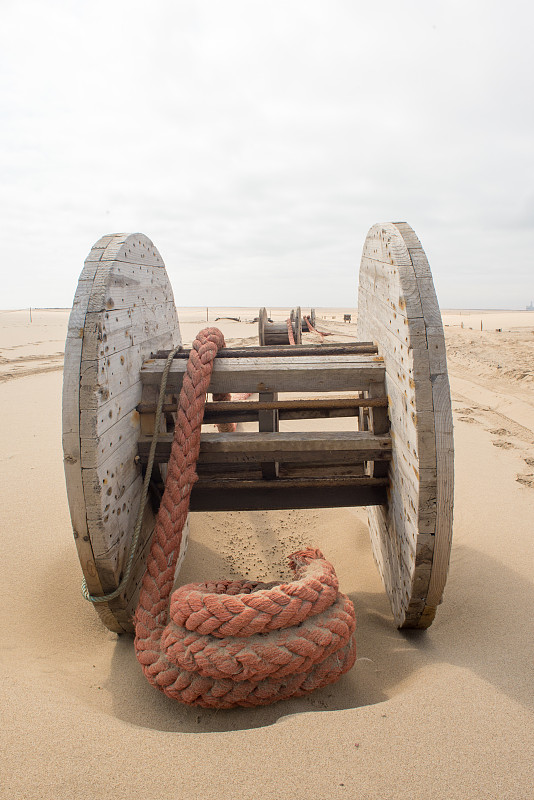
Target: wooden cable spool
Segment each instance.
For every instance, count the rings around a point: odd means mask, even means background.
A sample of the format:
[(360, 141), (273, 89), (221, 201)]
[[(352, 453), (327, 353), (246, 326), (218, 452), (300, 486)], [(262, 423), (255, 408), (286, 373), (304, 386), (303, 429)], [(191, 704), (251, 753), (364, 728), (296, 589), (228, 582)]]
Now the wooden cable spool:
[(315, 327), (316, 317), (316, 312), (314, 308), (311, 309), (309, 315), (302, 314), (300, 307), (297, 310), (293, 309), (291, 312), (290, 319), (293, 321), (299, 313), (301, 322), (301, 331), (308, 334), (309, 330), (307, 323), (307, 318), (313, 327)]
[[(362, 341), (352, 345), (297, 345), (290, 348), (269, 342), (266, 309), (259, 314), (259, 347), (222, 350), (215, 361), (210, 389), (214, 393), (243, 392), (259, 393), (259, 401), (206, 403), (205, 422), (258, 421), (258, 432), (202, 433), (197, 482), (191, 496), (191, 511), (367, 506), (373, 550), (398, 627), (429, 627), (444, 591), (451, 544), (453, 492), (453, 453), (452, 420), (442, 324), (427, 258), (413, 230), (405, 223), (374, 225), (365, 240), (360, 271), (358, 329)], [(89, 591), (96, 596), (115, 590), (121, 581), (139, 505), (143, 470), (154, 428), (157, 397), (166, 354), (181, 342), (173, 295), (162, 260), (154, 245), (142, 234), (104, 236), (93, 248), (81, 274), (69, 323), (65, 357), (63, 408), (63, 440), (68, 498), (76, 544)], [(159, 436), (151, 497), (144, 514), (141, 538), (129, 581), (117, 599), (94, 605), (106, 626), (115, 632), (130, 631), (168, 458), (176, 404), (186, 364), (186, 352), (178, 352), (171, 366), (163, 411), (167, 430)], [(359, 417), (359, 428), (341, 432), (280, 433), (278, 420), (334, 417)], [(285, 392), (303, 393), (299, 400), (279, 398)], [(328, 399), (308, 399), (317, 392), (333, 394)], [(185, 552), (185, 535), (178, 568)]]
[[(266, 309), (262, 308), (259, 312), (258, 323), (258, 338), (261, 345), (274, 345), (290, 345), (287, 321), (279, 322), (271, 322), (268, 318)], [(294, 339), (296, 344), (300, 344), (302, 340), (303, 324), (306, 330), (305, 322), (302, 318), (300, 306), (297, 310), (292, 310), (289, 318), (293, 332)]]

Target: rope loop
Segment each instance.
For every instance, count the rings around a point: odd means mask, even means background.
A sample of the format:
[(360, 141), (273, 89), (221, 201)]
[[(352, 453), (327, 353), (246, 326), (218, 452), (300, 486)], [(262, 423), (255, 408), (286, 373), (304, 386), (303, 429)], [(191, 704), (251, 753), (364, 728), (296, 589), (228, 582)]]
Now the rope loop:
[(216, 351), (225, 345), (222, 333), (217, 328), (206, 328), (198, 334), (192, 348), (179, 398), (175, 431), (168, 465), (166, 486), (157, 517), (135, 617), (135, 643), (136, 655), (149, 682), (170, 697), (187, 704), (213, 708), (263, 705), (294, 696), (299, 696), (331, 683), (352, 667), (356, 657), (354, 636), (355, 616), (352, 602), (338, 590), (338, 580), (333, 567), (317, 548), (307, 548), (292, 554), (288, 560), (296, 578), (290, 582), (219, 581), (181, 586), (171, 595), (183, 528), (187, 518), (191, 490), (197, 478), (196, 469), (205, 401)]

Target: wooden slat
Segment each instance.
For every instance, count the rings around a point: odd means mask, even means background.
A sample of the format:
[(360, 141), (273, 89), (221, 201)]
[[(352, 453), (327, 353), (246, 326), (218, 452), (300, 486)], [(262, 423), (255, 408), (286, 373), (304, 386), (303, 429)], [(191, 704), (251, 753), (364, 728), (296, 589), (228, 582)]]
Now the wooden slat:
[(365, 477), (326, 479), (279, 479), (270, 481), (258, 480), (247, 481), (237, 480), (214, 481), (200, 480), (196, 483), (191, 495), (190, 511), (268, 510), (304, 508), (352, 507), (364, 505), (381, 505), (387, 501), (387, 479)]
[[(259, 432), (279, 432), (279, 413), (278, 409), (266, 409), (258, 412), (258, 428)], [(275, 461), (261, 462), (262, 478), (271, 480), (278, 477), (279, 469), (279, 464)], [(259, 395), (259, 402), (271, 403), (275, 402), (278, 398), (276, 393), (263, 393)]]
[[(240, 432), (228, 434), (202, 434), (199, 463), (240, 463), (270, 461), (277, 461), (285, 463), (359, 463), (366, 460), (379, 459), (389, 459), (391, 452), (391, 439), (389, 435), (376, 436), (371, 433), (358, 431), (352, 432), (316, 432), (312, 433), (294, 432), (270, 433)], [(159, 463), (168, 461), (172, 442), (172, 434), (161, 434), (157, 443), (155, 461)], [(139, 440), (139, 454), (142, 464), (147, 460), (152, 436), (142, 436)]]
[[(155, 345), (161, 331), (172, 325), (176, 317), (176, 311), (172, 301), (164, 303), (154, 304), (144, 304), (137, 308), (123, 308), (110, 311), (88, 313), (85, 318), (84, 335), (84, 360), (92, 360), (108, 357), (114, 353), (123, 352), (132, 346), (153, 339)], [(136, 324), (132, 324), (132, 316), (135, 312)]]
[[(371, 381), (382, 381), (385, 373), (383, 361), (378, 357), (359, 355), (346, 356), (284, 357), (253, 358), (226, 360), (215, 360), (209, 391), (214, 393), (243, 392), (259, 393), (268, 392), (284, 392), (361, 391), (367, 389)], [(141, 381), (147, 385), (160, 384), (163, 367), (161, 362), (149, 360), (143, 364), (141, 371)], [(186, 366), (185, 361), (173, 361), (168, 378), (168, 390), (176, 392), (180, 390)]]
[(366, 255), (360, 275), (360, 284), (362, 288), (374, 297), (390, 307), (392, 311), (403, 317), (411, 319), (424, 316), (423, 315), (417, 280), (414, 274), (403, 276), (402, 293), (398, 293), (398, 265), (388, 265)]
[[(348, 477), (362, 476), (366, 475), (364, 467), (365, 461), (360, 463), (346, 464), (321, 464), (308, 463), (304, 464), (294, 463), (285, 463), (279, 465), (279, 477), (322, 478), (329, 478), (337, 476)], [(244, 463), (208, 463), (202, 462), (197, 464), (197, 472), (199, 476), (217, 478), (231, 477), (245, 479), (262, 478), (261, 467), (258, 462)]]
[[(206, 402), (203, 420), (205, 424), (231, 422), (258, 422), (261, 412), (278, 410), (279, 420), (295, 420), (352, 417), (358, 415), (358, 409), (363, 406), (369, 406), (386, 410), (388, 402), (384, 395), (370, 400), (359, 398), (343, 398), (303, 400), (279, 400), (271, 402), (245, 401)], [(141, 416), (142, 433), (152, 433), (156, 408), (157, 387), (153, 385), (143, 387), (142, 402), (136, 407)], [(163, 404), (163, 411), (168, 414), (177, 411), (177, 400)]]
[[(359, 410), (354, 408), (324, 409), (318, 409), (288, 410), (280, 410), (278, 413), (280, 420), (296, 420), (319, 419), (341, 418), (357, 416)], [(212, 423), (216, 424), (220, 422), (257, 422), (259, 415), (264, 412), (243, 411), (237, 409), (232, 412), (224, 412), (216, 413), (212, 411), (207, 411), (203, 419), (204, 424)]]
[(446, 373), (435, 378), (433, 386), (434, 403), (436, 411), (435, 420), (437, 461), (436, 540), (427, 600), (429, 606), (434, 607), (441, 602), (448, 572), (452, 538), (453, 521), (452, 517), (454, 488), (454, 458), (453, 425), (448, 377)]
[[(88, 312), (97, 312), (114, 311), (149, 305), (156, 305), (168, 303), (168, 279), (164, 268), (144, 264), (133, 264), (117, 261), (109, 260), (100, 262), (95, 278), (88, 306)], [(113, 278), (110, 282), (110, 273)]]
[[(379, 406), (369, 406), (369, 428), (372, 433), (377, 434), (386, 434), (389, 430), (389, 420), (387, 408)], [(376, 477), (383, 477), (387, 475), (389, 466), (388, 461), (374, 461), (368, 463), (368, 473)], [(384, 391), (384, 386), (379, 383), (371, 382), (368, 394), (370, 398), (380, 397)]]
[(443, 329), (429, 265), (418, 238), (407, 223), (375, 225), (369, 233), (364, 246), (360, 272), (358, 331), (361, 338), (374, 338), (386, 363), (386, 382), (393, 449), (388, 471), (390, 486), (388, 507), (369, 509), (370, 530), (375, 558), (388, 592), (397, 624), (404, 627), (427, 627), (431, 622), (445, 583), (452, 526), (452, 428)]
[[(361, 342), (353, 344), (338, 344), (312, 345), (305, 344), (297, 345), (280, 345), (275, 347), (261, 346), (226, 348), (219, 350), (216, 356), (217, 359), (254, 357), (274, 357), (286, 355), (296, 356), (323, 355), (367, 354), (372, 355), (378, 353), (378, 347), (372, 342)], [(174, 359), (188, 359), (191, 349), (185, 348), (175, 354)], [(171, 351), (159, 350), (151, 356), (157, 359), (166, 359)]]
[[(89, 592), (102, 593), (102, 584), (96, 568), (93, 548), (88, 534), (87, 517), (85, 508), (81, 464), (79, 390), (84, 326), (88, 303), (100, 253), (93, 258), (86, 260), (76, 292), (69, 320), (63, 374), (62, 434), (66, 486), (73, 533), (83, 573)], [(110, 626), (116, 632), (121, 630), (120, 625), (113, 619)], [(107, 609), (102, 609), (103, 614), (107, 614)]]
[[(383, 393), (383, 386), (381, 396), (370, 398), (355, 397), (351, 398), (332, 398), (300, 400), (250, 401), (231, 401), (207, 402), (205, 406), (205, 415), (209, 413), (214, 418), (224, 414), (245, 411), (255, 412), (271, 410), (290, 411), (325, 410), (349, 410), (356, 409), (362, 406), (367, 407), (387, 407), (388, 403), (387, 397)], [(144, 402), (144, 396), (137, 408), (138, 413), (154, 413), (156, 409), (156, 402)], [(177, 410), (177, 402), (163, 405), (163, 411), (172, 412)]]
[(252, 490), (259, 487), (263, 488), (271, 493), (281, 489), (288, 489), (297, 490), (305, 488), (316, 488), (325, 489), (343, 486), (348, 487), (387, 487), (388, 483), (387, 478), (376, 478), (364, 475), (358, 476), (331, 478), (316, 478), (312, 477), (280, 479), (272, 481), (265, 481), (261, 479), (247, 480), (228, 478), (223, 479), (211, 478), (200, 479), (195, 485), (204, 490), (211, 489), (222, 490), (226, 488), (242, 489), (244, 491)]

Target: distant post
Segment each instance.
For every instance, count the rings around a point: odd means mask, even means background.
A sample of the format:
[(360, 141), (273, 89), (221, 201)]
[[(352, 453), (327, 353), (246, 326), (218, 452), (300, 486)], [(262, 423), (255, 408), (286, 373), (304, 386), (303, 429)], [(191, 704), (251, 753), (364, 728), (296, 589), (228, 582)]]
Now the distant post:
[(29, 310), (30, 318), (30, 324), (32, 321), (32, 310), (30, 306)]
[(209, 321), (209, 310), (210, 309), (206, 308), (206, 321)]

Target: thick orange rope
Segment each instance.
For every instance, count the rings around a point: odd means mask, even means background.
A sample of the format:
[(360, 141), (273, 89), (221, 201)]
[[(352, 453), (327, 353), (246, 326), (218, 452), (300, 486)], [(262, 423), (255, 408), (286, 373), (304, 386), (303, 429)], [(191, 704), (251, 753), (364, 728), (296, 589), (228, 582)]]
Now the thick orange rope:
[(286, 321), (287, 325), (288, 336), (290, 345), (296, 345), (296, 341), (295, 341), (293, 329), (291, 321), (289, 317)]
[(263, 705), (293, 696), (299, 696), (335, 681), (353, 665), (356, 657), (354, 637), (355, 617), (352, 602), (338, 591), (338, 582), (333, 568), (318, 550), (310, 548), (293, 554), (289, 561), (296, 577), (295, 582), (266, 584), (243, 581), (227, 581), (181, 586), (169, 599), (192, 487), (197, 479), (195, 468), (200, 446), (200, 434), (206, 394), (217, 349), (224, 346), (223, 334), (217, 328), (208, 328), (200, 332), (193, 345), (181, 391), (165, 490), (158, 514), (135, 618), (135, 645), (137, 657), (149, 682), (169, 696), (187, 704), (218, 708)]
[(322, 332), (316, 329), (311, 323), (310, 319), (307, 315), (305, 318), (306, 322), (309, 332), (311, 332), (319, 335), (323, 340), (325, 336), (333, 335), (332, 334), (332, 332)]

